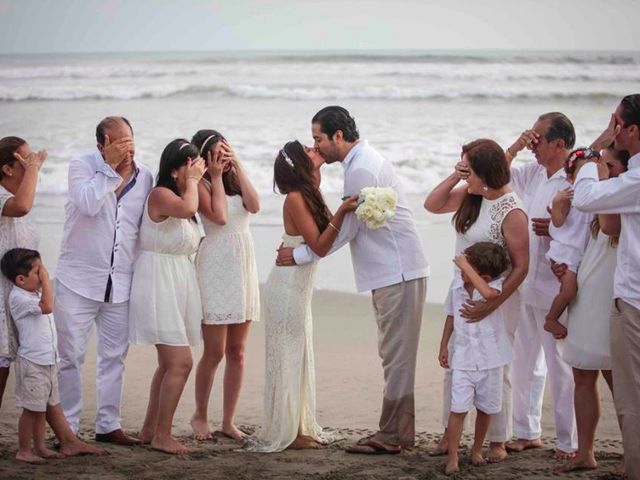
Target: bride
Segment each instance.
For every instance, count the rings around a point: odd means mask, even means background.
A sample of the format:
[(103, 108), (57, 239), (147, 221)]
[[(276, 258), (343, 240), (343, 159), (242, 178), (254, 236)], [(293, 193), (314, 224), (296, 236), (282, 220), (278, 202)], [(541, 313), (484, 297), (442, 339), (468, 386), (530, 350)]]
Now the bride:
[[(315, 372), (312, 333), (311, 301), (316, 262), (300, 266), (288, 267), (274, 266), (264, 288), (265, 306), (266, 355), (264, 405), (265, 420), (258, 436), (248, 439), (246, 450), (260, 452), (278, 452), (288, 448), (316, 448), (335, 439), (322, 431), (315, 418)], [(336, 238), (346, 214), (357, 208), (357, 196), (346, 198), (332, 217), (319, 190), (320, 168), (324, 161), (318, 152), (295, 141), (289, 141), (280, 151), (274, 163), (274, 183), (280, 193), (286, 195), (283, 208), (284, 226), (283, 245), (293, 247), (305, 242), (319, 257), (327, 254)]]

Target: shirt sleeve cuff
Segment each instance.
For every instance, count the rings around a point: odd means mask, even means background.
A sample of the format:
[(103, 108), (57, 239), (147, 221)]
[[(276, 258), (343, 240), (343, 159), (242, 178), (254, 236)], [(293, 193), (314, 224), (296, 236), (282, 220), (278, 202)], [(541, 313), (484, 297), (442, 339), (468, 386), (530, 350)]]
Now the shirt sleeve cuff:
[(98, 168), (97, 173), (101, 173), (105, 175), (105, 176), (109, 178), (118, 179), (119, 181), (123, 181), (121, 177), (110, 165), (105, 162)]
[(297, 265), (303, 265), (311, 262), (313, 259), (309, 252), (309, 247), (306, 245), (300, 245), (293, 250), (293, 257)]

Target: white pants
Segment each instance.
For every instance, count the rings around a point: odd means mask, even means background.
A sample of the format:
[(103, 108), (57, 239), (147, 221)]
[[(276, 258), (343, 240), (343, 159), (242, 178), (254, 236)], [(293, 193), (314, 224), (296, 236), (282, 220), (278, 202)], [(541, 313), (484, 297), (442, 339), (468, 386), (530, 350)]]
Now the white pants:
[[(489, 442), (503, 443), (509, 441), (512, 436), (512, 385), (511, 376), (512, 366), (508, 364), (503, 367), (502, 396), (502, 407), (500, 411), (492, 416), (490, 425), (487, 436)], [(522, 306), (520, 292), (516, 290), (501, 307), (509, 340), (513, 346), (516, 329), (522, 317)], [(443, 426), (447, 427), (449, 413), (451, 409), (451, 369), (446, 369), (443, 384)], [(465, 418), (465, 425), (467, 421)]]
[(516, 331), (514, 347), (514, 360), (512, 367), (514, 433), (517, 438), (528, 439), (536, 439), (542, 437), (541, 417), (545, 384), (548, 369), (550, 377), (557, 439), (557, 448), (565, 452), (572, 452), (577, 450), (577, 438), (574, 405), (574, 382), (571, 368), (561, 357), (557, 342), (551, 333), (544, 331), (543, 326), (548, 309), (542, 309), (529, 305), (524, 305), (522, 318)]
[(120, 428), (120, 408), (123, 384), (124, 362), (128, 348), (128, 317), (129, 303), (107, 303), (91, 300), (77, 294), (58, 282), (54, 308), (60, 360), (59, 369), (59, 386), (61, 403), (67, 420), (72, 430), (77, 433), (83, 406), (81, 373), (89, 339), (95, 322), (97, 335), (97, 362), (96, 366), (97, 412), (95, 429), (96, 433), (107, 433)]

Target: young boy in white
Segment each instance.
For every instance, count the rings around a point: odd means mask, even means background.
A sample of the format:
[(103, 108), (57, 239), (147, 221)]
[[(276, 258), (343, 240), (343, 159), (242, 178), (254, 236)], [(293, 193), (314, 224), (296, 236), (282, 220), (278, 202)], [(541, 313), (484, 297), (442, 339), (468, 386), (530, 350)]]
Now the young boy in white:
[(455, 257), (454, 262), (461, 270), (461, 276), (454, 281), (445, 302), (445, 312), (447, 316), (440, 346), (439, 361), (442, 368), (452, 368), (451, 407), (447, 428), (448, 442), (448, 456), (445, 473), (452, 474), (458, 471), (458, 449), (467, 412), (475, 405), (477, 412), (474, 442), (471, 453), (472, 464), (477, 466), (486, 463), (481, 452), (492, 414), (500, 413), (502, 402), (503, 367), (512, 361), (512, 350), (505, 326), (501, 307), (478, 322), (469, 323), (460, 315), (460, 309), (468, 300), (483, 301), (500, 295), (503, 281), (502, 275), (509, 268), (509, 260), (505, 248), (490, 242), (479, 242), (466, 249), (463, 253)]
[[(552, 267), (556, 264), (564, 264), (567, 268), (565, 272), (560, 278), (560, 288), (551, 305), (549, 312), (545, 318), (544, 329), (554, 335), (555, 339), (564, 339), (567, 335), (567, 328), (558, 321), (560, 317), (569, 304), (577, 296), (577, 271), (583, 257), (590, 237), (593, 214), (585, 212), (572, 208), (573, 188), (568, 188), (558, 192), (552, 201), (551, 210), (551, 222), (549, 226), (550, 246), (545, 258), (551, 262)], [(587, 160), (600, 157), (600, 153), (590, 148), (579, 148), (572, 151), (565, 163), (564, 168), (568, 181), (573, 184), (576, 164), (579, 160)]]
[(44, 463), (46, 458), (57, 458), (61, 455), (45, 447), (45, 415), (49, 405), (53, 406), (59, 403), (57, 372), (57, 337), (52, 313), (53, 309), (53, 295), (48, 273), (41, 261), (39, 253), (34, 250), (15, 248), (6, 252), (1, 261), (1, 271), (14, 285), (9, 295), (9, 308), (18, 332), (18, 346), (16, 362), (16, 405), (24, 409), (18, 424), (19, 449), (16, 459), (30, 463)]

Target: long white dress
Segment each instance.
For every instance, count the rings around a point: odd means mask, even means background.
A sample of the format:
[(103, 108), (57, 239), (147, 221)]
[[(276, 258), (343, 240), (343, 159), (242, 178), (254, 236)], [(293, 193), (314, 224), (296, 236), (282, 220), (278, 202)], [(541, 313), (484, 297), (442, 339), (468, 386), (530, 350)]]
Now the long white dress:
[[(311, 437), (322, 444), (336, 440), (335, 436), (322, 430), (315, 417), (315, 374), (313, 344), (311, 302), (316, 266), (316, 261), (302, 266), (288, 267), (274, 267), (263, 289), (265, 308), (264, 314), (266, 341), (265, 389), (264, 394), (264, 420), (262, 428), (257, 436), (249, 438), (245, 450), (257, 452), (279, 452), (288, 447), (300, 433)], [(295, 247), (303, 243), (303, 237), (284, 234), (282, 238), (285, 246)]]
[(570, 366), (585, 370), (611, 370), (611, 357), (609, 337), (610, 317), (613, 295), (613, 279), (616, 266), (616, 248), (611, 246), (609, 237), (600, 231), (596, 238), (591, 237), (579, 268), (577, 278), (578, 290), (576, 298), (569, 306), (567, 329), (568, 333), (565, 339), (562, 357)]
[(129, 341), (133, 344), (161, 344), (175, 346), (194, 346), (200, 344), (201, 332), (202, 309), (195, 268), (190, 256), (196, 253), (200, 240), (200, 233), (195, 222), (190, 219), (181, 219), (170, 217), (159, 223), (153, 222), (149, 217), (147, 199), (142, 219), (140, 230), (140, 241), (141, 251), (135, 265), (131, 289), (129, 315)]
[[(39, 236), (35, 225), (31, 219), (31, 213), (21, 217), (8, 217), (1, 215), (5, 204), (13, 195), (0, 185), (0, 259), (9, 250), (17, 247), (37, 250), (39, 242)], [(14, 359), (17, 351), (17, 337), (15, 327), (9, 315), (8, 302), (9, 293), (13, 285), (4, 275), (0, 274), (0, 366), (7, 367), (9, 361)]]
[(196, 265), (204, 315), (203, 323), (209, 325), (219, 325), (243, 323), (248, 320), (259, 321), (259, 286), (253, 240), (249, 227), (249, 213), (245, 210), (241, 195), (227, 196), (228, 218), (226, 225), (219, 225), (201, 216), (203, 227), (206, 234), (200, 245), (196, 259)]

